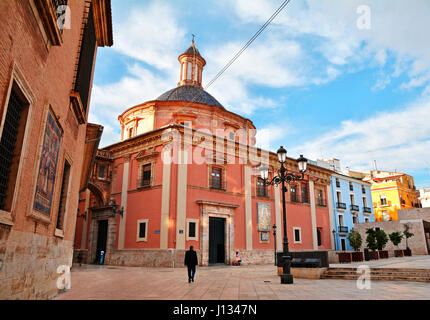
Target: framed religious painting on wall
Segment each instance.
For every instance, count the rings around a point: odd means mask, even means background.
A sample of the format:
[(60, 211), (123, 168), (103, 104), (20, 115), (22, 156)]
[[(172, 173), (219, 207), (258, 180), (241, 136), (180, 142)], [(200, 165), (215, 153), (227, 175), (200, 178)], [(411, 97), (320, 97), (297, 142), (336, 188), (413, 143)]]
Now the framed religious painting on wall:
[(51, 208), (56, 175), (56, 171), (61, 141), (61, 130), (50, 111), (49, 111), (45, 129), (42, 149), (37, 179), (35, 195), (33, 207), (36, 210), (48, 216), (50, 215)]
[(271, 207), (270, 203), (257, 203), (257, 215), (258, 231), (263, 232), (270, 232), (271, 230)]

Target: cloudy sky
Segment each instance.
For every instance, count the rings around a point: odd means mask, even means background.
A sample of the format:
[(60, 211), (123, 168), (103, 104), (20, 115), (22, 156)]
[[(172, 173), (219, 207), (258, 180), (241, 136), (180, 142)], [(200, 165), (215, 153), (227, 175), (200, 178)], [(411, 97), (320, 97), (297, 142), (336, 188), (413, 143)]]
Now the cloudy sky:
[[(275, 150), (282, 144), (293, 158), (301, 154), (311, 159), (340, 158), (342, 166), (357, 170), (370, 170), (375, 159), (379, 169), (403, 172), (413, 175), (418, 187), (430, 187), (430, 43), (429, 39), (430, 21), (430, 0), (292, 0), (256, 40), (222, 76), (207, 89), (226, 108), (252, 120), (259, 131), (257, 143), (263, 148)], [(112, 0), (115, 45), (111, 48), (101, 48), (98, 52), (89, 121), (105, 125), (101, 147), (120, 141), (118, 115), (131, 106), (153, 99), (177, 85), (180, 70), (177, 58), (191, 43), (191, 34), (196, 34), (196, 45), (207, 62), (203, 76), (204, 87), (281, 5), (284, 0), (225, 0), (209, 1), (187, 0), (154, 1), (138, 0)]]

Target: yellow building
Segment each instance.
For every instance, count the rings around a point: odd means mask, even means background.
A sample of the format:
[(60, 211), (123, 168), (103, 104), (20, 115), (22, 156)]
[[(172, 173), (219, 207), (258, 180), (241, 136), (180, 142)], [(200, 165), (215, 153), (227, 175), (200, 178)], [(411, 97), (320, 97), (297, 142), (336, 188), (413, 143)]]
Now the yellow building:
[(413, 177), (403, 173), (384, 171), (371, 171), (363, 180), (372, 183), (371, 190), (375, 217), (375, 221), (383, 221), (398, 220), (397, 210), (402, 209), (408, 209), (416, 207), (420, 207), (420, 202), (418, 198), (418, 194), (415, 186)]

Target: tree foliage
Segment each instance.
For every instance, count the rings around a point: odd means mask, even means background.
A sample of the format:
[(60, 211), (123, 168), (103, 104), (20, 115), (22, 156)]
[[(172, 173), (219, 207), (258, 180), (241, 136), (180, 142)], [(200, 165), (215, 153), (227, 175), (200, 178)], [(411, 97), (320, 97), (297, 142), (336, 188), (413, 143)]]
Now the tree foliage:
[(398, 246), (402, 240), (404, 236), (405, 235), (398, 231), (397, 232), (393, 232), (389, 234), (389, 237), (394, 246)]
[(349, 234), (347, 239), (348, 239), (350, 244), (354, 249), (355, 251), (359, 251), (360, 247), (361, 249), (362, 242), (362, 238), (359, 232), (355, 231), (356, 230), (351, 230), (351, 231)]
[(376, 231), (372, 228), (370, 228), (366, 230), (367, 237), (366, 238), (367, 248), (373, 251), (374, 251), (378, 248), (378, 244), (376, 240)]

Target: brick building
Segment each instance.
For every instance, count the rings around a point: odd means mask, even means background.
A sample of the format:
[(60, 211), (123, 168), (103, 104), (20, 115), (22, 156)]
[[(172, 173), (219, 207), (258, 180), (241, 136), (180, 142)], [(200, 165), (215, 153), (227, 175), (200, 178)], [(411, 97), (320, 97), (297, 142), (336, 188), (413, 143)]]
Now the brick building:
[(47, 298), (57, 293), (58, 267), (62, 265), (71, 266), (72, 255), (79, 191), (87, 189), (87, 184), (102, 130), (101, 126), (87, 123), (92, 80), (97, 47), (109, 46), (113, 44), (110, 0), (2, 0), (0, 4), (0, 299), (32, 299)]
[[(184, 251), (192, 244), (197, 251), (200, 264), (222, 263), (231, 264), (237, 251), (241, 252), (245, 264), (273, 263), (275, 247), (272, 226), (277, 225), (277, 251), (282, 249), (282, 208), (280, 187), (264, 187), (257, 168), (262, 164), (269, 165), (269, 179), (280, 166), (276, 155), (255, 147), (255, 127), (251, 120), (229, 111), (201, 87), (203, 72), (206, 62), (193, 43), (179, 58), (180, 72), (178, 86), (155, 99), (125, 110), (119, 117), (122, 132), (121, 141), (99, 150), (88, 190), (81, 194), (75, 244), (76, 252), (84, 252), (88, 263), (99, 261), (101, 251), (105, 252), (105, 263), (115, 265), (144, 266), (183, 266)], [(288, 236), (291, 250), (328, 250), (333, 249), (330, 188), (330, 170), (309, 164), (304, 181), (290, 185), (287, 195), (287, 214)], [(288, 158), (286, 165), (289, 170), (298, 172), (296, 159)]]

